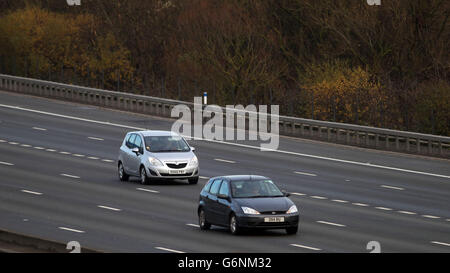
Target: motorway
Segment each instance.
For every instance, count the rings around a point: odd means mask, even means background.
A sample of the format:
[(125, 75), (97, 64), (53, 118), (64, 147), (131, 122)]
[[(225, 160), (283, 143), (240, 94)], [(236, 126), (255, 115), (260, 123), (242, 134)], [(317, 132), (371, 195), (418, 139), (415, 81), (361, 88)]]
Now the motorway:
[[(200, 179), (198, 185), (189, 185), (183, 181), (142, 185), (135, 179), (125, 183), (118, 180), (116, 160), (120, 144), (126, 132), (139, 129), (156, 129), (171, 130), (172, 120), (23, 95), (0, 91), (0, 228), (63, 242), (78, 241), (82, 246), (109, 252), (359, 252), (370, 252), (366, 248), (368, 241), (379, 241), (382, 252), (450, 252), (450, 160), (385, 152), (285, 137), (280, 137), (279, 151), (260, 151), (257, 142), (223, 143), (200, 140), (189, 141), (195, 148), (200, 164)], [(284, 231), (260, 231), (233, 237), (224, 227), (202, 232), (198, 227), (196, 211), (199, 192), (209, 177), (229, 174), (258, 174), (270, 177), (283, 189), (292, 193), (291, 198), (300, 210), (300, 226), (298, 235), (286, 235)]]

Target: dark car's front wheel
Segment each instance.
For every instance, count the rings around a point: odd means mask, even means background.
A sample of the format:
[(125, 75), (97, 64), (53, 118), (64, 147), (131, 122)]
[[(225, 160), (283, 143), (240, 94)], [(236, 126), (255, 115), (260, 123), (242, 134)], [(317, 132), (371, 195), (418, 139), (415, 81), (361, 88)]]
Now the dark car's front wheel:
[(201, 230), (206, 230), (210, 229), (211, 225), (211, 224), (207, 222), (204, 210), (201, 208), (199, 212), (199, 225)]
[(286, 233), (290, 235), (293, 235), (297, 233), (298, 231), (298, 226), (294, 226), (296, 227), (292, 227), (286, 228)]
[(229, 226), (231, 234), (236, 235), (240, 233), (241, 231), (241, 230), (237, 222), (237, 219), (235, 215), (233, 213), (230, 217)]
[(124, 168), (122, 163), (120, 162), (118, 166), (118, 173), (120, 181), (128, 181), (129, 177), (125, 172)]
[(199, 179), (199, 177), (195, 177), (193, 178), (189, 178), (188, 180), (189, 184), (197, 184)]

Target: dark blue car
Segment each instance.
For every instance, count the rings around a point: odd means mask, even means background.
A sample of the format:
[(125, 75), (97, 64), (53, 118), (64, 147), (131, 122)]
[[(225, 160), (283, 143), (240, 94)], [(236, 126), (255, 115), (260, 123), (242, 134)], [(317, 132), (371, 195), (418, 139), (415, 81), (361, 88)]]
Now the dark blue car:
[(284, 193), (276, 186), (272, 180), (264, 176), (246, 175), (234, 175), (211, 178), (202, 190), (200, 194), (198, 210), (199, 222), (201, 230), (207, 230), (213, 225), (229, 227), (232, 234), (237, 234), (244, 229), (258, 228), (265, 229), (285, 229), (288, 234), (296, 234), (298, 229), (299, 215), (296, 205), (288, 198), (288, 194)]

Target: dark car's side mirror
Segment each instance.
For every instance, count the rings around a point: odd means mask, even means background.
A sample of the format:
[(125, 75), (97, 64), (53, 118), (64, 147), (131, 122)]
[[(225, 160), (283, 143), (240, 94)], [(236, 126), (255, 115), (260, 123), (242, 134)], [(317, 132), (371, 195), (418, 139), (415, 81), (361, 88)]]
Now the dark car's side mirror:
[(230, 199), (228, 195), (223, 194), (219, 194), (216, 196), (220, 199), (224, 199), (229, 201)]
[(283, 190), (282, 192), (285, 197), (289, 197), (290, 195), (290, 193)]

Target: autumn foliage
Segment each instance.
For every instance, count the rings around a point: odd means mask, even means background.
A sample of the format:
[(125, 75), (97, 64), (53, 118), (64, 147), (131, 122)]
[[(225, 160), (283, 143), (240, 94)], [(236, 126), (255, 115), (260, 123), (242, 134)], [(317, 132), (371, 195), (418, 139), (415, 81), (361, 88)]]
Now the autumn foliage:
[(5, 0), (0, 3), (0, 72), (110, 89), (191, 101), (193, 96), (208, 91), (210, 102), (220, 104), (280, 104), (281, 114), (301, 117), (446, 135), (450, 135), (450, 83), (449, 78), (450, 2), (440, 0), (383, 0), (381, 6), (368, 6), (366, 0), (183, 0), (176, 1), (158, 0), (141, 1), (137, 0), (83, 0), (80, 7), (69, 7), (63, 0)]

